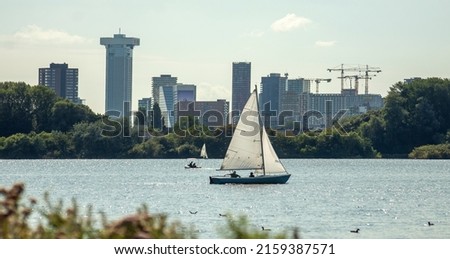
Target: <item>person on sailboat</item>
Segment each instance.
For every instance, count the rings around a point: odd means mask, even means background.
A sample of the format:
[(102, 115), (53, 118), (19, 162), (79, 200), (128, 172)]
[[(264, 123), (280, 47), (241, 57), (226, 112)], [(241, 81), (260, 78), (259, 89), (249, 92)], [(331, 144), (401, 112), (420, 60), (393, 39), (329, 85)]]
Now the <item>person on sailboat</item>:
[(236, 171), (234, 171), (229, 175), (233, 178), (240, 178), (240, 175), (237, 174)]
[(252, 173), (251, 171), (249, 177), (254, 177), (253, 171)]
[(196, 168), (197, 166), (195, 165), (197, 164), (192, 161), (190, 161), (188, 165), (189, 168)]

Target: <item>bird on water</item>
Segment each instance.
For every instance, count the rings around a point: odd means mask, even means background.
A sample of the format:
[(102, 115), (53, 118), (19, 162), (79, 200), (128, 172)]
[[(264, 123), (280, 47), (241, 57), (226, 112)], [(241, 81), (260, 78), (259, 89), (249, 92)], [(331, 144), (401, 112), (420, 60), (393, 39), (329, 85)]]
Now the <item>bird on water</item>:
[(356, 230), (352, 230), (349, 232), (354, 233), (359, 233), (359, 230), (361, 229), (357, 228)]
[(271, 229), (264, 228), (264, 226), (261, 226), (262, 231), (271, 231)]

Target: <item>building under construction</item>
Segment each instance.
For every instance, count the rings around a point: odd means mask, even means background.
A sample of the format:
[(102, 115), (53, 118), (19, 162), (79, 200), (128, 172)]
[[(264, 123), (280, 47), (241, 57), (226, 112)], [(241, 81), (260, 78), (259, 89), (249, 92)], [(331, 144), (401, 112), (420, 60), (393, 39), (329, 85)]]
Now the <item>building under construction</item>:
[[(341, 93), (319, 93), (319, 83), (324, 82), (330, 82), (332, 79), (324, 78), (316, 78), (310, 79), (304, 78), (288, 79), (288, 74), (280, 75), (282, 74), (273, 73), (266, 77), (262, 77), (260, 93), (260, 102), (262, 114), (265, 119), (265, 125), (269, 125), (273, 128), (292, 128), (295, 122), (299, 123), (304, 128), (306, 123), (308, 123), (307, 127), (319, 129), (326, 127), (326, 119), (334, 118), (339, 113), (344, 114), (343, 117), (366, 113), (368, 111), (381, 109), (383, 106), (383, 100), (381, 95), (377, 94), (369, 94), (368, 85), (368, 81), (377, 73), (382, 71), (378, 68), (374, 68), (367, 66), (347, 67), (342, 64), (339, 68), (331, 69), (327, 71), (340, 71), (341, 87)], [(363, 95), (359, 93), (359, 79), (365, 79), (365, 90)], [(355, 75), (344, 75), (350, 71), (359, 73)], [(315, 92), (311, 92), (311, 85), (315, 83)], [(344, 85), (346, 81), (350, 81), (350, 87)]]

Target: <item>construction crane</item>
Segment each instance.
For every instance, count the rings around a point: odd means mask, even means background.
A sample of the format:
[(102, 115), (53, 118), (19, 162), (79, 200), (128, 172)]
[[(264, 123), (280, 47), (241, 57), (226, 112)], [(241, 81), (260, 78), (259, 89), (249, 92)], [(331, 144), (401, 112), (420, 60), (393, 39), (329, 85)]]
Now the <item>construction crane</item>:
[[(349, 78), (355, 78), (355, 88), (357, 92), (358, 90), (359, 85), (358, 80), (361, 79), (365, 79), (365, 94), (368, 94), (368, 80), (372, 78), (371, 77), (375, 76), (375, 74), (368, 74), (371, 73), (380, 73), (381, 71), (382, 70), (378, 67), (371, 67), (368, 65), (363, 66), (359, 65), (357, 66), (345, 67), (344, 64), (341, 64), (340, 67), (331, 68), (327, 69), (329, 72), (334, 71), (338, 71), (342, 72), (340, 77), (337, 77), (341, 79), (341, 92), (344, 88), (344, 79)], [(344, 71), (358, 71), (360, 75), (344, 76), (344, 75)]]
[(367, 96), (368, 92), (368, 80), (372, 78), (369, 76), (376, 76), (376, 74), (370, 75), (368, 74), (373, 72), (378, 73), (382, 72), (381, 71), (381, 69), (377, 67), (369, 67), (367, 64), (364, 71), (366, 73), (363, 75), (365, 76), (361, 77), (365, 79), (365, 93)]
[(326, 70), (330, 72), (333, 71), (341, 71), (341, 76), (339, 77), (337, 77), (341, 79), (341, 92), (344, 88), (344, 80), (345, 76), (344, 75), (344, 71), (360, 71), (360, 68), (358, 67), (344, 67), (344, 64), (341, 64), (340, 68), (336, 67), (334, 68), (330, 68)]
[(353, 77), (355, 80), (355, 86), (354, 88), (356, 92), (356, 94), (358, 94), (359, 84), (359, 79), (365, 78), (363, 77), (365, 76), (357, 75), (346, 75), (348, 76), (338, 77), (338, 78), (342, 80), (345, 79), (350, 79), (350, 89), (352, 89), (351, 80)]
[(310, 81), (314, 81), (316, 84), (316, 93), (319, 93), (319, 86), (320, 82), (324, 81), (329, 83), (329, 81), (330, 83), (332, 79), (315, 78), (310, 79), (304, 79)]

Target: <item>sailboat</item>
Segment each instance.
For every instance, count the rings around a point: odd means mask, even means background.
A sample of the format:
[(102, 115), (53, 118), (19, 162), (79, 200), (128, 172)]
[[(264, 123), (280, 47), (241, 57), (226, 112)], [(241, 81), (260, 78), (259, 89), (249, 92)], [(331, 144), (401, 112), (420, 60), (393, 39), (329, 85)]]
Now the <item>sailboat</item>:
[(204, 159), (208, 159), (208, 156), (206, 150), (206, 146), (207, 145), (203, 144), (200, 155), (200, 157)]
[[(271, 143), (262, 123), (259, 112), (259, 106), (256, 85), (255, 89), (250, 96), (243, 110), (220, 168), (219, 171), (230, 171), (231, 173), (219, 176), (210, 176), (210, 184), (285, 184), (289, 179), (291, 175), (287, 171), (279, 159)], [(251, 171), (249, 175), (244, 176), (240, 175), (235, 171)]]

